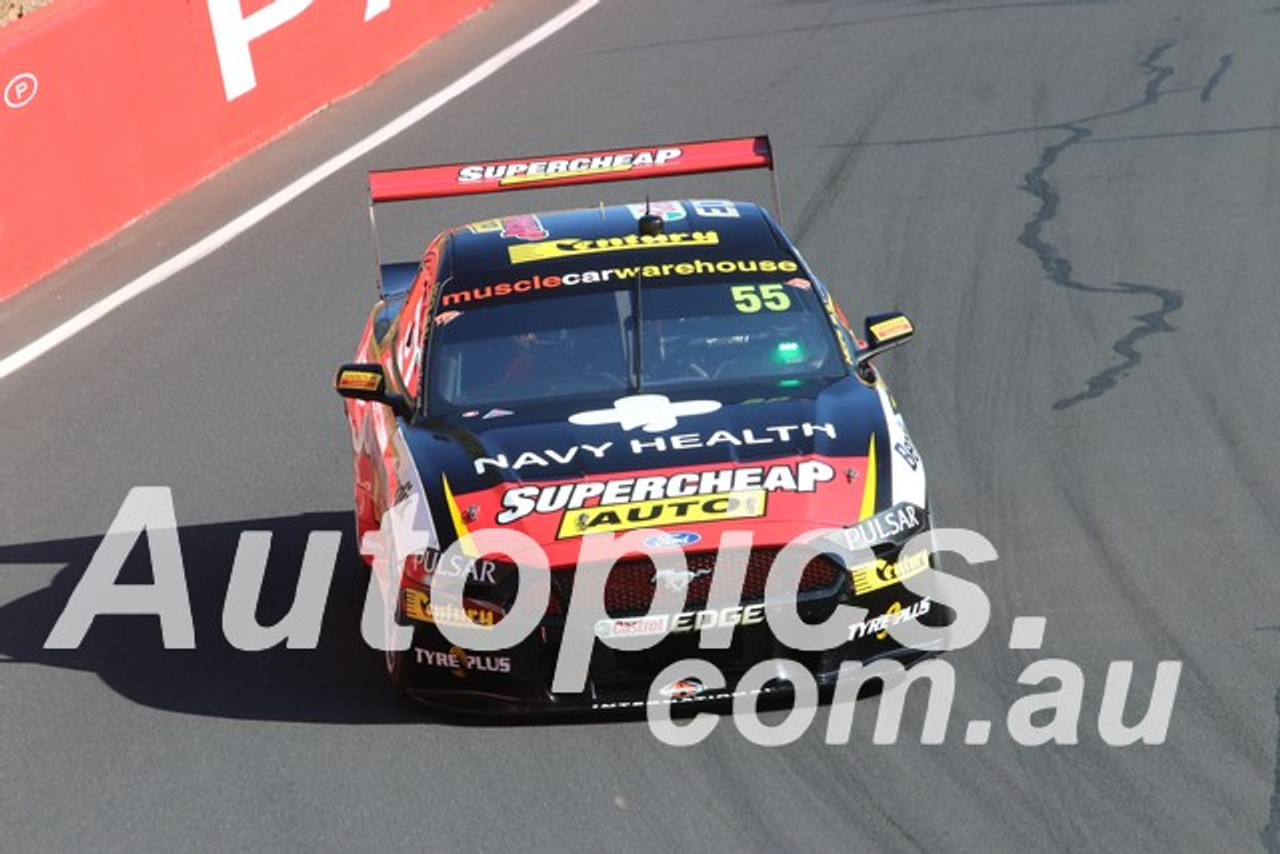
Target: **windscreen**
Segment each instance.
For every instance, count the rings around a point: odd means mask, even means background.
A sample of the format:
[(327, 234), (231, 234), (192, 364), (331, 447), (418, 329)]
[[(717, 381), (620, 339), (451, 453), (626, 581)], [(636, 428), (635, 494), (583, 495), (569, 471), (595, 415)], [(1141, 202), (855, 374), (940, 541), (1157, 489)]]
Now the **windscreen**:
[(753, 280), (668, 283), (646, 279), (612, 283), (614, 287), (561, 288), (534, 298), (484, 301), (483, 305), (443, 310), (438, 316), (429, 349), (429, 412), (436, 414), (569, 396), (657, 391), (758, 380), (835, 378), (846, 373), (834, 334), (818, 298), (806, 279), (784, 281)]

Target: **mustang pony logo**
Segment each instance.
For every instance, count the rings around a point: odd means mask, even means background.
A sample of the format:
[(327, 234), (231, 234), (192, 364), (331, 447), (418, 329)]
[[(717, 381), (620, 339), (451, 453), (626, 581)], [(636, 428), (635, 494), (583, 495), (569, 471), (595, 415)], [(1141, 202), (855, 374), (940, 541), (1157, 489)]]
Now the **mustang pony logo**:
[(691, 582), (698, 578), (711, 573), (711, 569), (706, 568), (697, 570), (674, 570), (668, 569), (656, 570), (651, 581), (656, 585), (661, 580), (671, 592), (679, 593), (686, 592)]

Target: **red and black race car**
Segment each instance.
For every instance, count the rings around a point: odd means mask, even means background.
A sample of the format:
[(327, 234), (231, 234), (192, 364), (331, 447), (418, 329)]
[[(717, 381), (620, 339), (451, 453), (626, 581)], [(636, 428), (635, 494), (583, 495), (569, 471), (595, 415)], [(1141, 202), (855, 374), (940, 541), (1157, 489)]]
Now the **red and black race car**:
[[(901, 313), (872, 315), (859, 337), (769, 213), (757, 204), (719, 199), (688, 199), (503, 217), (448, 230), (431, 242), (420, 262), (381, 264), (381, 291), (352, 362), (336, 374), (354, 441), (356, 532), (392, 618), (385, 625), (388, 670), (396, 687), (422, 701), (481, 709), (613, 709), (648, 703), (723, 699), (736, 678), (764, 660), (797, 662), (828, 686), (844, 661), (922, 655), (887, 636), (894, 623), (919, 618), (931, 605), (900, 582), (930, 565), (927, 550), (903, 555), (903, 544), (930, 527), (923, 463), (871, 358), (908, 340), (913, 327)], [(774, 166), (767, 138), (757, 137), (370, 173), (372, 205), (453, 195)], [(823, 628), (822, 643), (788, 641), (776, 609), (798, 617), (801, 629)], [(693, 657), (710, 663), (726, 678), (721, 686), (670, 666)], [(793, 570), (780, 580), (784, 553)]]

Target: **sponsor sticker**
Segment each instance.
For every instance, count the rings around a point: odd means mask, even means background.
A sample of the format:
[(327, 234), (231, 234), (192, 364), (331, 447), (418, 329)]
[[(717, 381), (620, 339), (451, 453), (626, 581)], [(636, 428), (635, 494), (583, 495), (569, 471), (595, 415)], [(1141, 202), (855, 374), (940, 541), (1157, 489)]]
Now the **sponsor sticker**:
[(918, 469), (920, 462), (920, 458), (909, 437), (904, 435), (903, 440), (894, 444), (894, 449), (904, 461), (913, 471)]
[(561, 535), (578, 536), (588, 531), (674, 526), (686, 522), (764, 516), (764, 494), (776, 491), (814, 493), (818, 484), (834, 480), (835, 470), (828, 464), (814, 459), (792, 463), (719, 469), (596, 481), (579, 481), (543, 486), (528, 484), (506, 490), (496, 522), (504, 526), (533, 513), (562, 513)]
[(501, 237), (533, 241), (543, 240), (550, 236), (536, 215), (528, 214), (508, 217), (501, 220), (502, 227)]
[(851, 550), (893, 540), (903, 534), (913, 531), (920, 526), (924, 511), (915, 505), (906, 503), (901, 503), (889, 508), (844, 530), (844, 534), (847, 547)]
[(511, 659), (506, 656), (478, 655), (470, 653), (457, 646), (452, 646), (449, 651), (433, 650), (414, 646), (415, 663), (449, 670), (456, 678), (465, 678), (470, 672), (480, 672), (506, 674), (511, 672)]
[[(484, 474), (487, 469), (507, 469), (546, 468), (573, 463), (577, 459), (604, 459), (608, 454), (628, 452), (635, 456), (691, 450), (721, 446), (746, 447), (790, 443), (793, 436), (813, 437), (820, 433), (832, 439), (836, 438), (837, 432), (834, 424), (805, 422), (800, 424), (776, 425), (760, 428), (745, 428), (739, 431), (717, 430), (707, 433), (688, 433), (632, 438), (624, 444), (607, 441), (596, 445), (583, 443), (558, 449), (550, 448), (524, 451), (514, 457), (500, 453), (490, 457), (478, 457), (472, 463), (477, 474)], [(462, 413), (468, 417), (479, 414), (477, 410)], [(788, 399), (780, 397), (772, 400)]]
[(682, 523), (702, 523), (764, 516), (766, 512), (766, 493), (763, 489), (746, 492), (713, 494), (687, 498), (636, 502), (565, 512), (556, 535), (558, 539), (578, 537), (593, 533), (614, 532)]
[(535, 214), (524, 214), (511, 216), (499, 219), (489, 219), (469, 224), (466, 229), (476, 234), (487, 234), (498, 233), (502, 238), (527, 240), (543, 240), (549, 237), (549, 233)]
[(597, 636), (601, 638), (622, 637), (637, 637), (667, 634), (670, 623), (670, 615), (654, 615), (650, 616), (601, 620), (596, 625), (595, 629)]
[(904, 609), (897, 600), (887, 609), (885, 613), (850, 626), (848, 640), (852, 641), (873, 635), (878, 641), (887, 638), (889, 627), (908, 621), (915, 620), (928, 613), (931, 607), (931, 599), (925, 598)]
[(850, 570), (854, 588), (855, 595), (861, 595), (892, 586), (907, 578), (911, 577), (928, 568), (930, 555), (927, 551), (921, 551), (910, 555), (900, 556), (899, 560), (893, 563), (880, 559)]
[(432, 607), (429, 591), (406, 587), (402, 592), (403, 615), (412, 622), (466, 626), (467, 620), (482, 628), (492, 627), (504, 613), (498, 607), (470, 600), (464, 600), (465, 607), (450, 606), (438, 610)]
[(347, 370), (342, 372), (337, 384), (338, 390), (351, 391), (376, 391), (381, 385), (382, 377), (379, 373), (369, 371)]
[(597, 621), (595, 631), (598, 638), (633, 637), (687, 633), (708, 628), (759, 625), (765, 621), (765, 605), (761, 602), (756, 604), (731, 606), (719, 609), (708, 609), (671, 615), (650, 615), (637, 617), (609, 618)]
[(914, 471), (918, 469), (921, 462), (920, 457), (911, 439), (902, 416), (898, 414), (895, 419), (902, 434), (902, 439), (894, 444), (894, 449), (909, 467)]
[(716, 218), (739, 218), (740, 214), (733, 201), (725, 200), (714, 200), (705, 199), (701, 200), (690, 200), (694, 212), (697, 216)]
[[(558, 292), (581, 285), (630, 283), (640, 276), (648, 280), (655, 279), (726, 275), (736, 273), (794, 273), (800, 269), (796, 261), (784, 259), (722, 259), (714, 261), (694, 259), (686, 262), (655, 264), (569, 271), (558, 275), (535, 275), (525, 278), (452, 290), (442, 294), (441, 303), (443, 307), (464, 305), (496, 298), (534, 293), (540, 295), (553, 290)], [(529, 247), (517, 246), (511, 249), (521, 249)]]
[(485, 558), (471, 558), (462, 554), (452, 554), (447, 561), (436, 559), (431, 569), (431, 574), (453, 578), (465, 576), (469, 583), (492, 585), (497, 583), (495, 574), (499, 565), (493, 560)]
[(568, 421), (573, 424), (583, 426), (619, 425), (625, 432), (642, 427), (646, 432), (662, 432), (675, 428), (678, 418), (708, 414), (719, 410), (723, 405), (717, 400), (693, 400), (674, 402), (664, 395), (648, 394), (644, 395), (634, 395), (616, 400), (611, 408), (580, 412), (569, 416)]
[(489, 219), (469, 224), (466, 229), (476, 234), (497, 233), (501, 232), (503, 227), (501, 219)]
[(542, 160), (514, 161), (485, 165), (467, 165), (459, 170), (457, 180), (460, 185), (482, 182), (495, 182), (503, 186), (547, 180), (630, 171), (664, 165), (678, 160), (684, 151), (677, 147), (639, 149), (611, 154)]
[(512, 264), (517, 264), (603, 253), (669, 248), (675, 246), (701, 247), (719, 245), (719, 232), (705, 231), (663, 233), (652, 235), (629, 234), (621, 236), (592, 239), (566, 238), (537, 243), (509, 246), (508, 253)]
[(846, 336), (840, 333), (848, 327), (842, 320), (838, 309), (829, 293), (824, 296), (822, 302), (835, 331), (842, 357), (846, 363), (851, 366), (855, 364), (855, 360), (846, 340)]
[(872, 325), (869, 330), (877, 339), (882, 341), (897, 338), (912, 332), (913, 327), (910, 321), (904, 316), (900, 315)]
[(627, 204), (628, 209), (637, 220), (648, 213), (659, 217), (665, 222), (671, 222), (681, 220), (686, 217), (686, 212), (683, 206), (677, 201), (660, 201), (647, 204)]

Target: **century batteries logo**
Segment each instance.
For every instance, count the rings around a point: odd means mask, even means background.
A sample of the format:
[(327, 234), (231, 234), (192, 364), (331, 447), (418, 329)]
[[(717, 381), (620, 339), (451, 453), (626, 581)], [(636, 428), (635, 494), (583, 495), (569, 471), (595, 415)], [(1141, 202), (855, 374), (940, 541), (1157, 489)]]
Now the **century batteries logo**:
[(593, 254), (638, 250), (668, 248), (674, 246), (712, 246), (720, 244), (720, 235), (716, 230), (677, 232), (639, 235), (631, 234), (593, 239), (583, 239), (571, 237), (508, 247), (508, 253), (512, 264), (517, 264)]
[(504, 612), (495, 605), (476, 601), (467, 601), (461, 606), (449, 602), (442, 606), (433, 604), (428, 591), (406, 586), (402, 593), (402, 611), (407, 620), (431, 624), (472, 625), (490, 627), (502, 618)]
[(852, 580), (856, 594), (861, 595), (897, 584), (902, 580), (923, 571), (929, 567), (928, 554), (923, 552), (912, 555), (904, 555), (894, 563), (881, 558), (851, 570)]
[(457, 179), (459, 184), (470, 184), (482, 182), (495, 182), (501, 186), (506, 186), (552, 180), (625, 172), (665, 165), (680, 158), (684, 151), (677, 147), (640, 149), (571, 158), (505, 162), (464, 166), (459, 171)]

